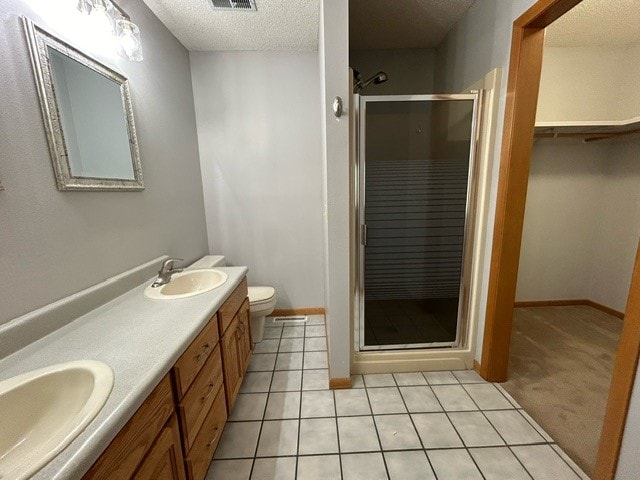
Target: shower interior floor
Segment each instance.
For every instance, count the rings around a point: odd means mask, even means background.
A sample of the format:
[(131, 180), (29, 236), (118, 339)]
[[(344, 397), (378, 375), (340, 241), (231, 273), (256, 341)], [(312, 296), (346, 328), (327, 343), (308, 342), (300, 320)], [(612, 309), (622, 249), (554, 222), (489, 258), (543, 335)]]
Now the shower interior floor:
[(458, 298), (424, 299), (376, 300), (365, 301), (365, 341), (367, 345), (383, 345), (431, 343), (436, 342), (454, 342), (456, 337)]

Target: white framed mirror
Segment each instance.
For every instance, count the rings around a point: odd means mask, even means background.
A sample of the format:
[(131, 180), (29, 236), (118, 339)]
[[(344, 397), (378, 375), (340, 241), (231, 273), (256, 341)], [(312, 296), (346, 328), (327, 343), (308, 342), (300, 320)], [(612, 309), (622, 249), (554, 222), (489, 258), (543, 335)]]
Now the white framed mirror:
[(50, 154), (59, 190), (144, 190), (139, 152), (128, 80), (122, 75), (64, 42), (36, 25), (29, 19), (23, 18), (37, 87)]

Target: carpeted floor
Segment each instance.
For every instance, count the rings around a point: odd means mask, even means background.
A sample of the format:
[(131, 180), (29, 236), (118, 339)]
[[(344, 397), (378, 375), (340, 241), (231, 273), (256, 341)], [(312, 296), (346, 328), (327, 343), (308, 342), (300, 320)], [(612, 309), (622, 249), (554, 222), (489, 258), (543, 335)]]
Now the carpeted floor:
[(568, 306), (564, 307), (532, 307), (515, 309), (510, 351), (509, 380), (502, 385), (553, 438), (564, 451), (589, 475), (593, 473), (615, 357), (616, 350), (622, 326), (622, 320), (587, 306)]

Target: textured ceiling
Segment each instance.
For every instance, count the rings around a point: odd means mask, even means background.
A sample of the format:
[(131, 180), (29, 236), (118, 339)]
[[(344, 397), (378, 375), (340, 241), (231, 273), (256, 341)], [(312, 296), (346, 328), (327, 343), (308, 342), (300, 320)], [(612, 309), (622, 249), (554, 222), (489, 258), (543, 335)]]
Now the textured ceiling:
[(476, 0), (350, 0), (350, 49), (421, 48), (431, 48), (437, 46), (447, 33)]
[(257, 12), (245, 12), (213, 10), (208, 0), (143, 0), (150, 8), (188, 50), (317, 50), (318, 44), (319, 0), (256, 0)]
[(640, 44), (640, 0), (585, 0), (547, 28), (545, 44), (549, 46), (604, 46)]

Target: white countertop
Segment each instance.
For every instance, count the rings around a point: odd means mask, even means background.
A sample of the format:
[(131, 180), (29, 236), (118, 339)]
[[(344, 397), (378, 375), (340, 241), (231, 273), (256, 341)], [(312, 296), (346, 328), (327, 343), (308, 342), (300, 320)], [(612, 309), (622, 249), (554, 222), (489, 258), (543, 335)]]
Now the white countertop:
[(215, 312), (238, 285), (247, 272), (247, 267), (215, 267), (229, 274), (225, 284), (208, 292), (188, 298), (171, 300), (150, 300), (142, 294), (148, 283), (143, 284), (90, 312), (0, 361), (0, 380), (46, 366), (69, 361), (88, 359), (102, 361), (113, 369), (115, 378), (113, 389), (103, 408), (85, 430), (56, 457), (32, 478), (40, 480), (79, 479), (92, 465), (170, 369)]

